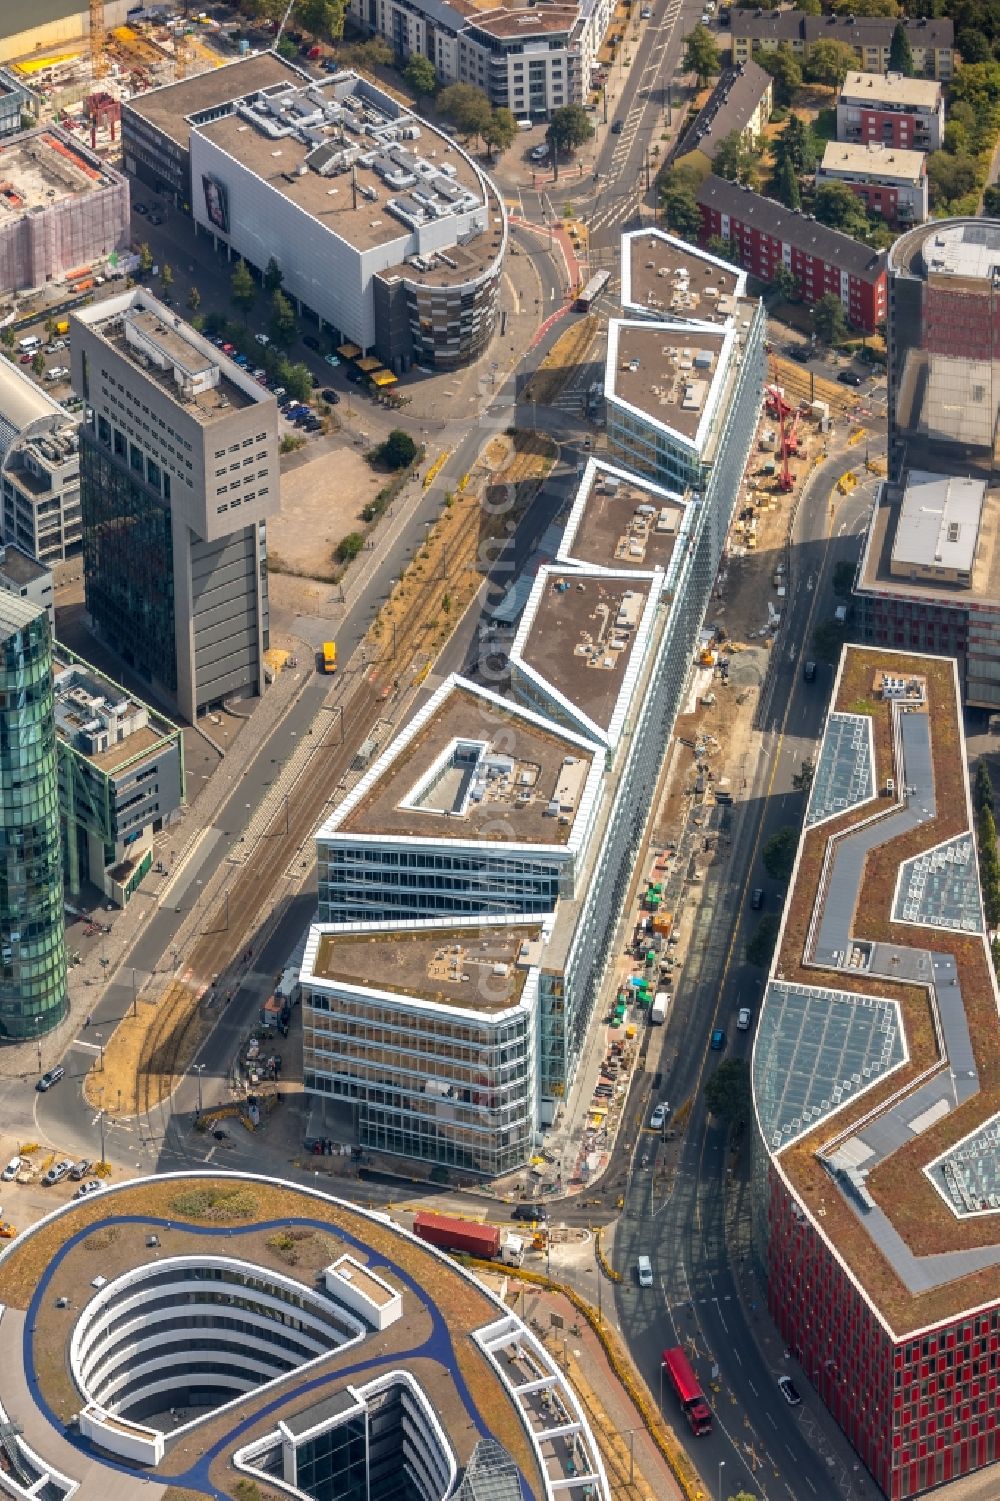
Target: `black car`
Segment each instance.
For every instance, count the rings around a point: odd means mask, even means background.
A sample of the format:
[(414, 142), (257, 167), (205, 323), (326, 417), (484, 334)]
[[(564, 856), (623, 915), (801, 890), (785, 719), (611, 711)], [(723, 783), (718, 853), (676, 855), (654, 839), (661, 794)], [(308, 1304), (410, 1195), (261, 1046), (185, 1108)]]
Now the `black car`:
[(613, 123), (611, 129), (611, 133), (615, 135), (620, 135), (624, 128), (624, 121), (621, 119), (616, 119)]
[(154, 226), (160, 226), (163, 222), (162, 216), (158, 214), (149, 214), (149, 223)]
[(321, 393), (324, 400), (332, 405), (339, 404), (341, 399), (339, 393), (332, 388), (324, 388)]
[(146, 205), (140, 201), (132, 204), (133, 211), (140, 216), (147, 214), (148, 210)]
[(303, 335), (302, 343), (311, 350), (315, 351), (319, 351), (321, 347), (320, 341), (317, 337), (310, 334)]
[(853, 370), (848, 369), (839, 371), (836, 379), (841, 383), (853, 387), (860, 387), (863, 383), (863, 377)]
[(796, 362), (803, 364), (807, 363), (811, 356), (811, 350), (806, 346), (797, 344), (788, 347), (786, 351), (787, 355)]
[(57, 1065), (40, 1077), (36, 1084), (36, 1090), (40, 1092), (47, 1092), (53, 1085), (61, 1080), (64, 1076), (65, 1070), (62, 1065)]
[(800, 1405), (802, 1400), (801, 1396), (790, 1377), (786, 1376), (781, 1376), (778, 1380), (778, 1386), (784, 1398), (789, 1405), (794, 1406)]
[(513, 1207), (511, 1215), (512, 1219), (519, 1221), (534, 1221), (543, 1222), (547, 1220), (547, 1210), (542, 1204), (520, 1203)]

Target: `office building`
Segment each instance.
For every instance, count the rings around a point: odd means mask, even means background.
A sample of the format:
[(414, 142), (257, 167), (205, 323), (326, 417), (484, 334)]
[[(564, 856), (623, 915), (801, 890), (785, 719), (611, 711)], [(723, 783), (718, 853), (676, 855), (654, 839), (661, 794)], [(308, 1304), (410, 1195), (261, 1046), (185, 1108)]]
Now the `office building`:
[(172, 711), (190, 722), (227, 700), (261, 693), (268, 636), (266, 522), (279, 506), (277, 411), (274, 399), (262, 386), (147, 292), (135, 288), (73, 313), (72, 355), (74, 387), (87, 404), (88, 420), (81, 428), (81, 478), (86, 606), (96, 631)]
[(68, 1009), (56, 741), (52, 681), (52, 643), (46, 607), (0, 590), (0, 1042), (20, 1042), (42, 1036), (62, 1020)]
[(924, 222), (928, 214), (928, 185), (925, 154), (919, 150), (906, 150), (877, 143), (860, 144), (828, 142), (816, 174), (817, 187), (829, 182), (842, 182), (863, 202), (868, 212), (877, 214), (889, 224), (907, 227)]
[[(90, 6), (83, 0), (46, 0), (43, 8), (32, 0), (5, 0), (0, 15), (0, 60), (20, 58), (40, 50), (55, 49), (74, 44), (80, 48), (89, 36), (90, 22)], [(134, 0), (103, 0), (104, 26), (111, 27), (125, 24), (129, 11), (135, 9)]]
[(724, 70), (706, 102), (678, 142), (670, 160), (673, 167), (693, 167), (702, 178), (712, 172), (716, 154), (721, 143), (735, 133), (749, 151), (757, 148), (773, 109), (773, 88), (771, 76), (751, 58), (734, 68)]
[[(733, 8), (730, 24), (734, 64), (785, 45), (801, 61), (807, 59), (815, 44), (826, 39), (839, 41), (854, 48), (860, 69), (867, 73), (885, 73), (889, 67), (892, 36), (896, 23), (894, 18), (828, 14), (807, 15), (795, 10), (759, 11)], [(950, 17), (903, 19), (910, 42), (915, 74), (946, 82), (955, 71), (954, 25)]]
[(726, 325), (734, 319), (740, 299), (746, 298), (747, 273), (732, 263), (689, 244), (662, 230), (651, 227), (626, 233), (622, 238), (621, 273), (621, 303), (624, 316)]
[(43, 391), (19, 365), (0, 358), (0, 533), (5, 544), (13, 544), (48, 566), (79, 553), (82, 544), (80, 498), (78, 424), (60, 404)]
[(405, 111), (394, 97), (351, 72), (318, 80), (276, 59), (250, 58), (133, 99), (122, 113), (125, 163), (137, 162), (158, 181), (181, 182), (196, 224), (217, 248), (263, 272), (273, 255), (283, 271), (283, 288), (306, 313), (398, 372), (417, 361), (444, 369), (467, 363), (485, 350), (495, 330), (506, 232), (506, 210), (494, 186), (462, 148), (425, 121)]
[(51, 569), (12, 544), (0, 545), (0, 589), (26, 600), (45, 609), (49, 622), (50, 633), (54, 638), (55, 622), (53, 578)]
[[(181, 1476), (212, 1473), (212, 1490), (224, 1501), (234, 1501), (249, 1490), (331, 1501), (555, 1501), (565, 1496), (610, 1501), (611, 1489), (589, 1417), (554, 1352), (474, 1271), (391, 1220), (324, 1193), (260, 1174), (215, 1171), (112, 1183), (87, 1203), (65, 1202), (42, 1225), (31, 1226), (0, 1252), (5, 1308), (0, 1331), (0, 1407), (20, 1413), (6, 1436), (9, 1466), (27, 1492), (43, 1481), (55, 1501), (98, 1487), (112, 1488), (120, 1501), (139, 1501)], [(72, 1320), (38, 1318), (56, 1286), (74, 1296)], [(63, 1401), (72, 1405), (78, 1441), (71, 1447), (51, 1419)], [(99, 1277), (93, 1271), (94, 1247), (111, 1239), (117, 1252)], [(205, 1219), (205, 1201), (230, 1210), (225, 1225)], [(266, 1234), (242, 1212), (249, 1207), (280, 1227)]]
[(718, 236), (729, 241), (743, 268), (766, 283), (771, 283), (782, 265), (794, 274), (802, 300), (810, 306), (829, 293), (840, 297), (849, 325), (871, 334), (886, 316), (886, 255), (843, 233), (737, 184), (712, 175), (701, 183), (696, 193), (702, 219), (701, 237), (704, 242)]
[(56, 126), (46, 126), (0, 141), (0, 295), (41, 287), (65, 277), (66, 273), (130, 247), (130, 203), (127, 179), (75, 138)]
[[(791, 1371), (800, 1367), (889, 1501), (905, 1501), (1000, 1460), (996, 1357), (1000, 1328), (1000, 1122), (995, 1085), (1000, 1006), (981, 898), (959, 690), (954, 661), (879, 648), (850, 647), (841, 656), (755, 1041), (752, 1066), (755, 1245)], [(959, 514), (974, 498), (955, 497)]]
[[(685, 686), (754, 434), (763, 383), (764, 316), (760, 303), (734, 292), (712, 263), (713, 286), (734, 303), (727, 316), (707, 297), (718, 322), (615, 322), (605, 384), (609, 438), (618, 463), (588, 462), (552, 563), (537, 570), (510, 653), (510, 695), (505, 698), (455, 675), (445, 681), (338, 805), (317, 835), (319, 909), (302, 972), (307, 1090), (351, 1101), (359, 1141), (365, 1148), (439, 1164), (488, 1178), (524, 1165), (573, 1084), (614, 944), (623, 902)], [(644, 395), (619, 389), (620, 364), (645, 359)], [(680, 265), (675, 241), (655, 246), (674, 274)], [(689, 416), (685, 386), (699, 384), (696, 410)], [(628, 236), (622, 255), (651, 254)], [(637, 339), (636, 353), (620, 354), (621, 338)]]
[(184, 800), (184, 763), (181, 731), (127, 691), (57, 643), (54, 654), (54, 708), (56, 724), (64, 872), (67, 892), (75, 898), (87, 881), (118, 906), (125, 906), (153, 864), (153, 837), (171, 822)]
[(940, 81), (907, 77), (901, 74), (849, 72), (841, 89), (837, 104), (837, 137), (839, 141), (880, 144), (906, 150), (929, 152), (940, 149), (944, 138), (945, 110), (942, 86)]

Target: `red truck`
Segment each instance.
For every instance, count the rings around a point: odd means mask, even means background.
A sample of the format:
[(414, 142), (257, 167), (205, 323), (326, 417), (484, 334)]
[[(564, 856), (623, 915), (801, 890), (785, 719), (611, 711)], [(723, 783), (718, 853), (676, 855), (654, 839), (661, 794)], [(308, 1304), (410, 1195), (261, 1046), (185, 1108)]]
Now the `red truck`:
[(694, 1434), (700, 1436), (711, 1432), (712, 1414), (688, 1359), (682, 1348), (678, 1346), (662, 1351), (662, 1368), (666, 1373), (680, 1401), (682, 1409)]
[(484, 1259), (495, 1259), (499, 1257), (501, 1248), (501, 1230), (498, 1226), (473, 1222), (427, 1212), (418, 1212), (413, 1218), (413, 1233), (441, 1250), (463, 1252)]

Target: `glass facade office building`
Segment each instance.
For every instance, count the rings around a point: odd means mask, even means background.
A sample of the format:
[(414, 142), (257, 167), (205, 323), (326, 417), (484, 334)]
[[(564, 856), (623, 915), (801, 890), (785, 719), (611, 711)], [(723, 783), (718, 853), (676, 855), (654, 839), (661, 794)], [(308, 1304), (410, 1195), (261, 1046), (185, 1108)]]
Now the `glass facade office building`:
[(40, 1036), (60, 1023), (68, 1008), (65, 953), (59, 799), (52, 673), (52, 647), (47, 610), (11, 594), (0, 593), (0, 1041), (18, 1042)]

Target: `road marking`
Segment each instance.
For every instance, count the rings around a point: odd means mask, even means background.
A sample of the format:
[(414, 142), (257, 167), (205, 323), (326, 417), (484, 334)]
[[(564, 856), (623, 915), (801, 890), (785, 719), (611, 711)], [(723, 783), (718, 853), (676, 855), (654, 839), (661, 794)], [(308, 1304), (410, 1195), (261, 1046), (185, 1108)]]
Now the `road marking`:
[(752, 1382), (748, 1381), (748, 1385), (755, 1398), (759, 1398), (759, 1395), (756, 1388)]
[(88, 1042), (81, 1039), (74, 1039), (70, 1046), (83, 1049), (97, 1053), (101, 1051), (100, 1046), (97, 1044)]

